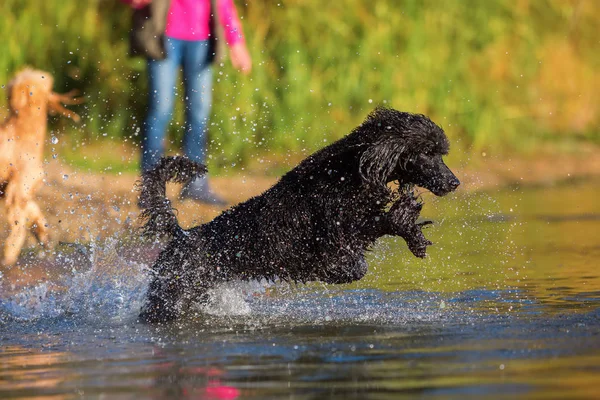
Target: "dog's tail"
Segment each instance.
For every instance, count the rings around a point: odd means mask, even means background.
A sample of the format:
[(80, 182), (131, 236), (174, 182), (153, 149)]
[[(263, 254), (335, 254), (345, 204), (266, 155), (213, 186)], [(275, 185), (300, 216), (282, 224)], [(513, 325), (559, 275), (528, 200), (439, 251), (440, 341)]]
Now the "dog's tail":
[(186, 184), (196, 178), (205, 174), (207, 170), (205, 166), (190, 160), (187, 157), (177, 156), (175, 157), (163, 157), (155, 167), (151, 170), (143, 173), (141, 181), (138, 185), (141, 191), (139, 201), (139, 205), (142, 211), (140, 215), (141, 219), (146, 221), (142, 228), (143, 235), (147, 237), (164, 236), (173, 236), (180, 229), (175, 212), (170, 201), (166, 196), (166, 183), (171, 182), (182, 183)]

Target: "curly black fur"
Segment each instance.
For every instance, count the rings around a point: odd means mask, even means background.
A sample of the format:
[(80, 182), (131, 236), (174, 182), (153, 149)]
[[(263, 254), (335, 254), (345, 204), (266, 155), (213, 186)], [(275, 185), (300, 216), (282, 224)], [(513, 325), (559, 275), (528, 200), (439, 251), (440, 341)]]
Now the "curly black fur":
[(142, 210), (141, 219), (146, 220), (143, 230), (143, 235), (147, 237), (159, 235), (168, 235), (177, 231), (179, 227), (175, 213), (173, 211), (170, 200), (166, 196), (166, 182), (184, 183), (188, 183), (196, 177), (206, 174), (207, 170), (205, 166), (193, 162), (183, 157), (166, 157), (161, 159), (157, 165), (151, 170), (143, 173), (141, 182), (139, 185), (141, 192), (140, 194), (139, 205)]
[[(423, 115), (416, 115), (385, 108), (376, 108), (363, 123), (347, 136), (310, 156), (281, 178), (279, 182), (265, 192), (227, 210), (208, 223), (186, 230), (181, 229), (165, 195), (165, 182), (173, 179), (186, 180), (204, 172), (206, 168), (181, 157), (163, 159), (157, 167), (143, 177), (141, 201), (146, 233), (170, 235), (171, 239), (159, 256), (153, 268), (154, 275), (140, 316), (143, 321), (156, 322), (171, 320), (185, 313), (193, 300), (201, 300), (216, 282), (237, 279), (261, 279), (303, 282), (318, 280), (329, 283), (346, 283), (361, 279), (368, 269), (363, 253), (382, 235), (396, 235), (404, 238), (413, 254), (423, 258), (430, 242), (425, 238), (417, 221), (422, 205), (412, 192), (413, 185), (420, 185), (437, 195), (444, 195), (458, 188), (459, 181), (441, 159), (450, 150), (444, 131)], [(399, 191), (392, 191), (386, 184), (397, 180)]]

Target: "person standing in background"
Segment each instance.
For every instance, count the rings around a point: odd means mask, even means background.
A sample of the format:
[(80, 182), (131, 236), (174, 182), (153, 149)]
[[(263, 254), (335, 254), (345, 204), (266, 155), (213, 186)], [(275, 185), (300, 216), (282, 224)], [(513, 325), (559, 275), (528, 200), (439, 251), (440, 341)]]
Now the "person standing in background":
[[(185, 114), (185, 131), (183, 141), (183, 152), (189, 158), (204, 165), (206, 154), (208, 121), (211, 109), (212, 93), (212, 63), (216, 51), (215, 40), (217, 22), (222, 28), (222, 36), (216, 40), (224, 40), (227, 45), (232, 65), (245, 74), (249, 74), (252, 66), (251, 58), (247, 49), (241, 26), (233, 0), (154, 0), (163, 3), (166, 14), (166, 21), (160, 21), (165, 28), (161, 39), (164, 50), (164, 56), (154, 58), (146, 54), (149, 84), (148, 109), (142, 128), (142, 150), (141, 163), (142, 173), (152, 169), (164, 153), (164, 142), (167, 126), (172, 118), (178, 74), (180, 67), (183, 71)], [(200, 202), (217, 205), (225, 205), (225, 201), (212, 191), (207, 178), (203, 177), (191, 182), (183, 188), (180, 194), (181, 199), (192, 199)], [(139, 10), (150, 5), (152, 0), (120, 0)]]

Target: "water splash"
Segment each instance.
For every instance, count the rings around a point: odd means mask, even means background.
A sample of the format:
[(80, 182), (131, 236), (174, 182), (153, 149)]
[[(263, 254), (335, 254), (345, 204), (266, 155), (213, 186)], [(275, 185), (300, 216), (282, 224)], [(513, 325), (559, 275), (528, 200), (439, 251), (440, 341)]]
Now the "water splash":
[(75, 252), (65, 250), (56, 254), (56, 261), (62, 268), (71, 269), (70, 273), (64, 274), (56, 280), (39, 283), (24, 287), (11, 294), (0, 293), (0, 321), (12, 320), (21, 321), (30, 321), (62, 317), (73, 317), (90, 322), (103, 322), (136, 318), (145, 294), (149, 279), (148, 266), (141, 262), (132, 261), (119, 252), (119, 241), (113, 238), (101, 243), (92, 243), (89, 247), (79, 246)]
[(252, 312), (249, 301), (252, 297), (264, 295), (266, 291), (272, 284), (266, 281), (253, 281), (249, 282), (233, 281), (219, 285), (209, 291), (209, 301), (205, 304), (196, 307), (203, 313), (214, 316), (226, 316), (230, 317), (239, 316), (249, 316)]
[[(216, 318), (223, 324), (233, 321), (257, 328), (261, 326), (288, 324), (338, 323), (342, 322), (403, 324), (410, 322), (442, 321), (449, 314), (456, 319), (456, 310), (449, 306), (448, 301), (432, 293), (383, 292), (378, 290), (351, 290), (318, 285), (298, 286), (280, 283), (275, 284), (264, 281), (242, 282), (235, 281), (218, 285), (209, 292), (209, 302), (195, 306), (199, 319), (208, 324), (214, 323)], [(95, 326), (107, 324), (134, 322), (142, 305), (149, 281), (148, 267), (145, 263), (133, 262), (119, 255), (114, 241), (110, 241), (101, 246), (92, 246), (89, 255), (90, 268), (83, 266), (81, 272), (74, 268), (71, 274), (54, 283), (45, 282), (24, 288), (7, 298), (0, 299), (0, 321), (7, 322), (7, 320), (27, 322), (44, 319), (73, 318)]]
[[(451, 298), (444, 297), (434, 290), (407, 292), (407, 285), (402, 286), (396, 275), (390, 274), (389, 284), (382, 285), (380, 290), (352, 289), (346, 286), (271, 284), (267, 282), (230, 282), (214, 288), (209, 294), (210, 302), (195, 306), (197, 318), (214, 322), (215, 317), (221, 326), (233, 321), (248, 321), (249, 325), (258, 327), (273, 324), (337, 323), (341, 322), (399, 324), (456, 319), (468, 314), (456, 307)], [(55, 261), (65, 273), (53, 281), (38, 282), (5, 294), (0, 287), (0, 324), (5, 321), (31, 321), (56, 318), (72, 318), (97, 325), (135, 321), (141, 308), (150, 278), (149, 269), (152, 261), (146, 246), (114, 238), (103, 241), (96, 240), (87, 246), (75, 245), (55, 253)], [(378, 265), (392, 262), (409, 269), (410, 261), (394, 260), (394, 251), (388, 247), (393, 244), (383, 241), (372, 259), (372, 272), (379, 276)], [(419, 278), (418, 271), (408, 272), (404, 275)], [(445, 261), (438, 258), (433, 264), (438, 266)]]

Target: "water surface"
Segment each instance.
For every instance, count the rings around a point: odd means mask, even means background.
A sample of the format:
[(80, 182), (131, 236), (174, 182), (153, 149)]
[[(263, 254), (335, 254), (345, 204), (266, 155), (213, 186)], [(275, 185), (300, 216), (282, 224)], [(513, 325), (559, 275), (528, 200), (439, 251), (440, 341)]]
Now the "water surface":
[(362, 281), (351, 285), (272, 285), (262, 282), (229, 284), (214, 291), (214, 303), (198, 311), (198, 317), (161, 327), (139, 324), (134, 321), (147, 284), (146, 270), (156, 250), (137, 250), (124, 240), (112, 240), (76, 249), (61, 248), (53, 261), (36, 261), (22, 271), (4, 270), (0, 292), (0, 398), (201, 398), (214, 399), (327, 398), (366, 399), (490, 397), (497, 398), (597, 398), (600, 379), (600, 238), (600, 182), (585, 182), (566, 185), (485, 192), (441, 198), (427, 197), (423, 215), (437, 222), (425, 234), (435, 242), (426, 260), (414, 259), (401, 239), (386, 238), (369, 254), (370, 272)]

